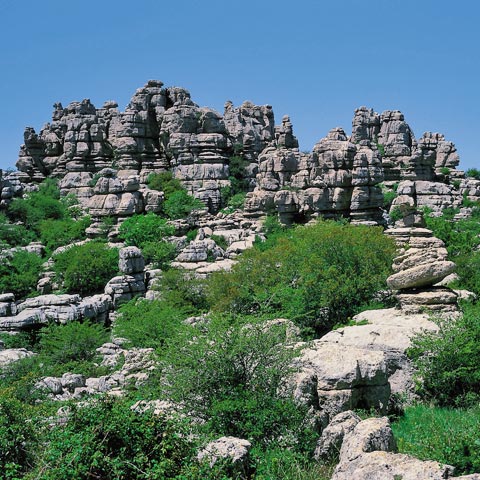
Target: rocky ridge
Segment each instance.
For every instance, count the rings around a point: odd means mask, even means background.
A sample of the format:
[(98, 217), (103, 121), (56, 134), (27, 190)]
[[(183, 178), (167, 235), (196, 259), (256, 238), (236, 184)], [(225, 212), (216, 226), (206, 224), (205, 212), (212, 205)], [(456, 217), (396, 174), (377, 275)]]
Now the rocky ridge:
[(418, 141), (400, 111), (385, 111), (381, 115), (363, 106), (355, 110), (350, 137), (340, 128), (334, 128), (307, 153), (300, 153), (289, 116), (284, 116), (280, 125), (275, 126), (273, 110), (270, 105), (258, 106), (246, 101), (239, 108), (227, 101), (223, 114), (194, 103), (188, 91), (178, 87), (164, 87), (162, 81), (152, 80), (134, 94), (124, 112), (119, 111), (117, 102), (109, 101), (98, 109), (87, 99), (67, 105), (55, 104), (52, 119), (37, 134), (31, 126), (26, 128), (17, 164), (18, 171), (1, 177), (1, 206), (5, 206), (12, 198), (30, 190), (47, 177), (59, 178), (63, 195), (73, 192), (95, 220), (89, 232), (91, 236), (97, 235), (102, 219), (110, 216), (117, 222), (133, 214), (160, 210), (163, 199), (162, 193), (150, 190), (146, 184), (149, 173), (169, 171), (182, 182), (189, 192), (204, 202), (209, 212), (216, 213), (225, 205), (224, 192), (232, 183), (231, 159), (241, 158), (243, 182), (248, 191), (245, 211), (252, 217), (276, 210), (285, 223), (322, 216), (347, 216), (359, 222), (384, 222), (382, 208), (383, 196), (381, 186), (397, 189), (398, 196), (407, 197), (414, 207), (428, 207), (437, 212), (444, 208), (461, 206), (464, 196), (473, 201), (480, 197), (480, 180), (466, 179), (463, 172), (456, 170), (459, 160), (455, 145), (440, 134), (427, 132)]

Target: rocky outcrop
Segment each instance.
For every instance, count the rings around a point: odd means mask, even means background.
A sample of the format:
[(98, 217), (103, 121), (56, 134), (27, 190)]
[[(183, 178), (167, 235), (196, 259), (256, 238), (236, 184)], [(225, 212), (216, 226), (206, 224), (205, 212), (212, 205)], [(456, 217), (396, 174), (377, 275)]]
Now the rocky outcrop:
[(52, 323), (63, 324), (73, 321), (79, 321), (88, 320), (104, 323), (108, 321), (108, 314), (111, 309), (111, 298), (105, 295), (95, 295), (91, 297), (82, 298), (78, 295), (61, 294), (61, 295), (48, 294), (34, 297), (18, 304), (15, 309), (11, 308), (6, 315), (0, 316), (0, 330), (14, 331), (23, 330), (28, 330)]
[(357, 424), (361, 422), (361, 418), (351, 410), (347, 410), (347, 411), (340, 413), (333, 418), (328, 425), (322, 432), (320, 439), (318, 440), (314, 454), (314, 458), (317, 460), (331, 460), (338, 456), (344, 439), (345, 435), (353, 431)]
[(251, 193), (247, 202), (247, 211), (253, 216), (276, 210), (284, 222), (319, 216), (347, 216), (357, 221), (374, 221), (381, 224), (382, 193), (377, 185), (384, 180), (388, 185), (408, 180), (417, 183), (412, 194), (419, 207), (428, 206), (439, 209), (460, 204), (464, 193), (478, 200), (480, 193), (472, 184), (461, 183), (464, 173), (456, 170), (459, 160), (454, 144), (438, 133), (427, 132), (417, 141), (403, 114), (395, 109), (380, 114), (364, 106), (355, 111), (350, 138), (341, 128), (332, 129), (308, 154), (299, 152), (291, 121), (286, 115), (276, 127), (271, 105), (257, 106), (248, 101), (237, 107), (226, 101), (223, 114), (194, 103), (188, 91), (178, 87), (164, 87), (162, 81), (152, 80), (134, 94), (124, 112), (120, 112), (116, 103), (108, 100), (99, 110), (87, 99), (67, 105), (55, 104), (52, 119), (38, 134), (29, 126), (26, 130), (17, 165), (20, 172), (1, 181), (3, 205), (28, 187), (27, 182), (39, 182), (47, 176), (59, 177), (62, 194), (74, 193), (83, 205), (91, 208), (95, 220), (90, 233), (97, 236), (102, 217), (123, 218), (138, 212), (157, 211), (162, 201), (162, 195), (147, 188), (146, 181), (150, 173), (171, 171), (193, 195), (203, 201), (210, 212), (216, 212), (223, 206), (222, 191), (231, 184), (231, 159), (242, 156), (242, 183)]
[(31, 357), (35, 355), (34, 353), (24, 348), (15, 348), (3, 349), (3, 346), (0, 346), (0, 368), (5, 367), (21, 359)]
[(249, 451), (251, 447), (251, 443), (246, 440), (230, 436), (220, 438), (207, 444), (197, 455), (197, 460), (201, 463), (207, 461), (211, 469), (218, 461), (226, 461), (230, 462), (235, 478), (245, 479), (249, 478), (248, 474), (249, 470)]
[(322, 337), (321, 341), (342, 345), (346, 347), (353, 347), (359, 350), (378, 351), (383, 353), (386, 366), (386, 371), (392, 394), (406, 395), (410, 397), (414, 394), (413, 368), (406, 354), (407, 349), (411, 346), (411, 338), (417, 333), (424, 331), (438, 331), (438, 326), (429, 319), (429, 315), (425, 313), (407, 313), (395, 308), (376, 310), (368, 310), (357, 315), (352, 319), (358, 324), (351, 326), (343, 327), (332, 331)]
[(380, 209), (383, 197), (378, 185), (383, 179), (380, 155), (368, 140), (362, 141), (357, 145), (349, 141), (344, 131), (340, 127), (330, 131), (328, 135), (315, 145), (311, 154), (301, 154), (296, 148), (288, 149), (282, 146), (265, 150), (259, 157), (259, 173), (257, 177), (257, 188), (249, 195), (246, 205), (247, 211), (276, 209), (285, 223), (289, 223), (297, 217), (333, 216), (344, 215), (359, 220), (379, 220), (381, 215)]
[(325, 428), (333, 417), (344, 411), (359, 408), (369, 409), (374, 408), (380, 411), (386, 411), (391, 391), (388, 379), (388, 373), (385, 355), (382, 351), (374, 351), (326, 341), (319, 339), (304, 346), (300, 356), (294, 363), (295, 373), (290, 382), (293, 389), (293, 396), (296, 402), (309, 406), (315, 414), (315, 422), (320, 429)]
[[(116, 215), (130, 215), (132, 211), (151, 211), (158, 207), (158, 200), (153, 192), (144, 191), (142, 200), (138, 184), (144, 185), (149, 173), (170, 170), (181, 180), (188, 191), (198, 197), (213, 211), (217, 211), (221, 205), (220, 189), (229, 185), (229, 158), (240, 152), (251, 164), (245, 171), (253, 179), (255, 174), (258, 154), (275, 139), (274, 118), (271, 106), (257, 106), (247, 101), (236, 109), (231, 102), (226, 102), (224, 116), (209, 108), (201, 108), (193, 102), (188, 91), (178, 87), (163, 88), (163, 82), (152, 80), (134, 94), (124, 112), (120, 112), (116, 103), (108, 100), (99, 110), (87, 99), (80, 102), (73, 102), (64, 108), (61, 104), (55, 104), (52, 119), (38, 134), (29, 126), (26, 131), (16, 167), (27, 176), (23, 180), (39, 182), (48, 176), (61, 178), (60, 186), (63, 193), (74, 193), (85, 205), (90, 204), (95, 216)], [(292, 145), (290, 122), (285, 121), (277, 134), (288, 144)], [(116, 181), (112, 172), (95, 185), (95, 175), (107, 168), (119, 171)], [(5, 191), (5, 198), (12, 193)]]
[(444, 287), (434, 286), (453, 272), (455, 268), (455, 264), (447, 259), (448, 253), (443, 242), (439, 239), (434, 237), (430, 230), (421, 228), (398, 228), (385, 231), (395, 239), (400, 247), (399, 255), (394, 259), (393, 269), (395, 273), (387, 279), (388, 286), (392, 289), (397, 290), (397, 297), (401, 306), (404, 311), (417, 312), (425, 309), (436, 312), (455, 312), (457, 308), (457, 296), (454, 291)]
[[(332, 480), (392, 480), (442, 480), (454, 477), (454, 468), (448, 465), (443, 465), (434, 461), (422, 461), (409, 455), (396, 453), (395, 441), (388, 418), (370, 418), (357, 423), (353, 429), (348, 429), (343, 438), (343, 442), (340, 451), (339, 463), (334, 472)], [(474, 474), (454, 478), (478, 480), (480, 475)]]
[(111, 298), (114, 308), (118, 307), (122, 303), (127, 302), (137, 296), (144, 296), (146, 291), (145, 278), (145, 264), (143, 256), (140, 250), (136, 247), (124, 247), (119, 250), (119, 269), (122, 274), (111, 279), (105, 287), (105, 294)]
[(37, 382), (36, 387), (44, 392), (54, 400), (62, 400), (79, 399), (87, 395), (92, 395), (100, 393), (108, 393), (114, 395), (122, 395), (125, 388), (133, 386), (138, 387), (148, 379), (149, 373), (157, 367), (152, 348), (143, 348), (125, 349), (118, 342), (105, 344), (97, 349), (97, 354), (104, 356), (100, 365), (114, 369), (118, 365), (122, 366), (106, 376), (88, 378), (78, 374), (66, 373), (59, 377), (45, 377)]

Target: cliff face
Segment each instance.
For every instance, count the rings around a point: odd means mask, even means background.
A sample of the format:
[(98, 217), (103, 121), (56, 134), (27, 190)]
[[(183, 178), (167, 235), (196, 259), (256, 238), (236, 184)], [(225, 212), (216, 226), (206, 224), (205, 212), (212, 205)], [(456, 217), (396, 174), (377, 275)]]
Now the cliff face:
[[(357, 221), (382, 222), (382, 192), (379, 186), (381, 182), (400, 183), (403, 195), (410, 195), (415, 203), (440, 209), (461, 204), (463, 192), (473, 197), (479, 186), (463, 180), (464, 174), (454, 169), (460, 161), (454, 145), (440, 134), (427, 132), (417, 141), (400, 111), (385, 111), (381, 115), (363, 106), (355, 111), (350, 138), (341, 128), (332, 129), (309, 153), (300, 153), (289, 116), (283, 117), (281, 124), (275, 127), (272, 107), (244, 102), (239, 108), (227, 101), (223, 115), (209, 108), (202, 108), (193, 102), (188, 91), (177, 87), (164, 88), (162, 82), (152, 80), (136, 91), (124, 112), (119, 112), (117, 103), (110, 101), (98, 109), (87, 99), (67, 105), (55, 104), (52, 119), (38, 134), (30, 127), (26, 128), (17, 166), (19, 172), (10, 182), (37, 183), (49, 176), (58, 177), (64, 194), (73, 193), (98, 216), (125, 216), (146, 211), (155, 211), (162, 199), (146, 187), (146, 179), (151, 172), (171, 171), (193, 195), (202, 200), (213, 214), (222, 207), (221, 189), (230, 185), (230, 162), (233, 157), (243, 157), (244, 185), (250, 185), (245, 210), (253, 216), (273, 210), (278, 211), (285, 222), (318, 216), (347, 216)], [(7, 200), (19, 191), (5, 180), (2, 195)], [(107, 180), (92, 188), (92, 178), (99, 173)], [(452, 179), (459, 179), (454, 189)]]

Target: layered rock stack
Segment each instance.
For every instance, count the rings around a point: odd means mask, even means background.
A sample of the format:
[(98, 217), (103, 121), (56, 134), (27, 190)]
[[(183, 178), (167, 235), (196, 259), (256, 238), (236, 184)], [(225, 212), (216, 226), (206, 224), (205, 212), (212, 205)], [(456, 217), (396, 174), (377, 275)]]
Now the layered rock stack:
[[(224, 207), (223, 189), (231, 185), (231, 162), (234, 157), (242, 156), (244, 184), (250, 193), (246, 203), (247, 214), (254, 218), (275, 210), (286, 224), (294, 220), (307, 221), (316, 216), (346, 216), (361, 222), (382, 222), (382, 195), (378, 184), (384, 181), (387, 187), (398, 187), (403, 195), (410, 195), (416, 207), (427, 206), (438, 212), (443, 208), (460, 205), (464, 194), (475, 200), (480, 199), (480, 187), (464, 181), (464, 173), (456, 170), (459, 158), (454, 145), (440, 134), (427, 132), (417, 141), (403, 114), (396, 110), (387, 110), (380, 114), (366, 107), (357, 108), (352, 123), (352, 133), (349, 138), (341, 128), (334, 128), (316, 145), (311, 153), (300, 153), (290, 118), (284, 115), (280, 125), (275, 126), (273, 110), (269, 105), (259, 106), (246, 101), (238, 107), (227, 101), (223, 114), (194, 103), (188, 90), (177, 87), (165, 87), (159, 80), (151, 80), (134, 94), (124, 112), (111, 100), (98, 109), (87, 99), (64, 106), (55, 103), (52, 119), (38, 134), (30, 127), (26, 128), (17, 166), (21, 173), (0, 184), (3, 207), (30, 182), (35, 184), (50, 176), (59, 178), (62, 194), (74, 193), (82, 205), (93, 209), (97, 217), (127, 215), (157, 209), (159, 199), (145, 186), (150, 173), (169, 171), (182, 182), (188, 192), (203, 201), (212, 214)], [(94, 185), (97, 175), (106, 169), (117, 171), (107, 174), (121, 182), (101, 182), (97, 189)], [(108, 201), (97, 196), (127, 193), (112, 207), (102, 205)], [(135, 182), (125, 181), (135, 177)]]
[(257, 177), (257, 188), (249, 196), (246, 206), (248, 211), (276, 209), (286, 223), (300, 216), (308, 218), (320, 215), (327, 216), (350, 216), (354, 219), (380, 221), (383, 196), (378, 185), (383, 179), (383, 172), (378, 151), (368, 140), (362, 141), (358, 145), (351, 143), (342, 128), (335, 128), (330, 131), (327, 136), (315, 145), (311, 154), (301, 154), (297, 148), (290, 148), (283, 147), (266, 149), (259, 157), (259, 173)]
[(127, 302), (137, 296), (144, 296), (146, 291), (145, 280), (145, 263), (141, 251), (136, 247), (126, 247), (119, 250), (119, 269), (122, 274), (111, 279), (105, 287), (105, 292), (111, 299), (115, 308), (121, 304)]
[(132, 215), (146, 212), (159, 212), (163, 201), (163, 193), (148, 189), (140, 189), (139, 176), (128, 170), (124, 170), (118, 171), (111, 168), (105, 168), (93, 177), (90, 184), (93, 194), (88, 200), (87, 206), (93, 221), (87, 232), (90, 236), (96, 236), (102, 233), (103, 223), (109, 217), (114, 223), (120, 223), (125, 219)]
[(414, 228), (398, 228), (389, 230), (385, 232), (394, 237), (400, 248), (399, 254), (394, 260), (393, 269), (395, 273), (387, 279), (388, 287), (395, 291), (402, 310), (409, 313), (417, 313), (423, 311), (429, 311), (433, 313), (455, 312), (457, 308), (457, 294), (449, 288), (434, 286), (454, 271), (456, 265), (447, 259), (447, 251), (443, 241), (433, 236), (432, 232), (428, 229), (412, 227)]
[[(60, 103), (55, 104), (51, 123), (46, 124), (38, 135), (32, 127), (25, 129), (24, 144), (21, 148), (17, 168), (27, 176), (23, 181), (40, 182), (48, 176), (61, 178), (62, 193), (74, 192), (85, 205), (90, 196), (94, 194), (89, 185), (93, 175), (106, 168), (112, 168), (124, 172), (123, 176), (137, 175), (143, 185), (150, 173), (171, 170), (177, 178), (181, 179), (188, 190), (203, 201), (213, 211), (217, 211), (221, 205), (220, 189), (229, 184), (229, 159), (239, 151), (250, 164), (246, 171), (251, 178), (255, 177), (258, 154), (275, 138), (273, 110), (270, 106), (257, 106), (247, 101), (237, 108), (230, 102), (226, 102), (224, 116), (209, 108), (201, 108), (193, 102), (188, 91), (178, 87), (163, 88), (163, 82), (152, 80), (136, 91), (124, 112), (120, 112), (116, 102), (108, 101), (99, 110), (87, 99), (80, 102), (73, 102), (64, 108)], [(284, 125), (284, 136), (288, 144), (288, 125)]]

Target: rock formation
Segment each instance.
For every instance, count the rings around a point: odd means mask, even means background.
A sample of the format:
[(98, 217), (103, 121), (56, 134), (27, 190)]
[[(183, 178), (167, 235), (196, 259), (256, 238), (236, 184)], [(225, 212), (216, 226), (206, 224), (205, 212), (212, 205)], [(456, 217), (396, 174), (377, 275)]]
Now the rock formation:
[(447, 259), (448, 253), (443, 242), (439, 239), (434, 237), (431, 231), (427, 229), (412, 227), (414, 228), (399, 228), (387, 230), (386, 233), (394, 237), (400, 248), (399, 255), (395, 258), (393, 267), (394, 273), (387, 279), (387, 283), (390, 288), (397, 291), (397, 297), (401, 307), (405, 311), (417, 313), (424, 310), (432, 312), (455, 312), (457, 308), (457, 294), (452, 290), (445, 287), (434, 286), (454, 271), (456, 265)]
[[(335, 469), (332, 480), (371, 480), (375, 479), (390, 480), (442, 480), (454, 477), (454, 470), (452, 466), (442, 464), (432, 461), (423, 461), (408, 455), (396, 453), (396, 444), (389, 421), (386, 417), (380, 418), (371, 418), (358, 422), (352, 427), (349, 423), (354, 412), (350, 412), (350, 416), (336, 417), (333, 421), (338, 431), (342, 424), (346, 425), (344, 435), (336, 435), (337, 441), (341, 443), (339, 463)], [(480, 480), (480, 474), (455, 477), (461, 479)], [(324, 443), (328, 442), (328, 437), (326, 436), (319, 442)]]
[(38, 183), (48, 176), (58, 177), (63, 194), (74, 193), (84, 206), (90, 208), (95, 221), (90, 231), (91, 236), (97, 235), (102, 218), (109, 217), (120, 220), (135, 213), (159, 210), (163, 197), (145, 186), (151, 172), (171, 171), (193, 195), (203, 201), (210, 212), (217, 212), (224, 204), (222, 193), (231, 183), (230, 160), (239, 156), (244, 160), (243, 184), (250, 192), (245, 206), (250, 217), (277, 210), (283, 222), (306, 220), (316, 216), (347, 216), (359, 222), (382, 222), (382, 193), (378, 185), (384, 180), (386, 185), (400, 184), (398, 194), (411, 196), (416, 207), (427, 206), (437, 211), (447, 207), (460, 205), (464, 194), (473, 200), (480, 197), (480, 183), (465, 182), (463, 172), (457, 171), (459, 158), (454, 145), (440, 134), (427, 132), (417, 141), (401, 111), (386, 111), (381, 114), (362, 106), (355, 111), (350, 138), (341, 128), (335, 128), (316, 144), (311, 153), (300, 153), (289, 116), (284, 116), (280, 125), (275, 126), (272, 106), (258, 106), (246, 101), (239, 108), (227, 101), (223, 114), (194, 103), (188, 91), (178, 87), (164, 87), (161, 81), (151, 80), (134, 94), (124, 112), (119, 111), (117, 103), (108, 100), (99, 110), (87, 99), (67, 105), (55, 104), (52, 119), (38, 134), (29, 126), (26, 130), (17, 165), (19, 172), (1, 180), (2, 205), (28, 187), (29, 182)]

